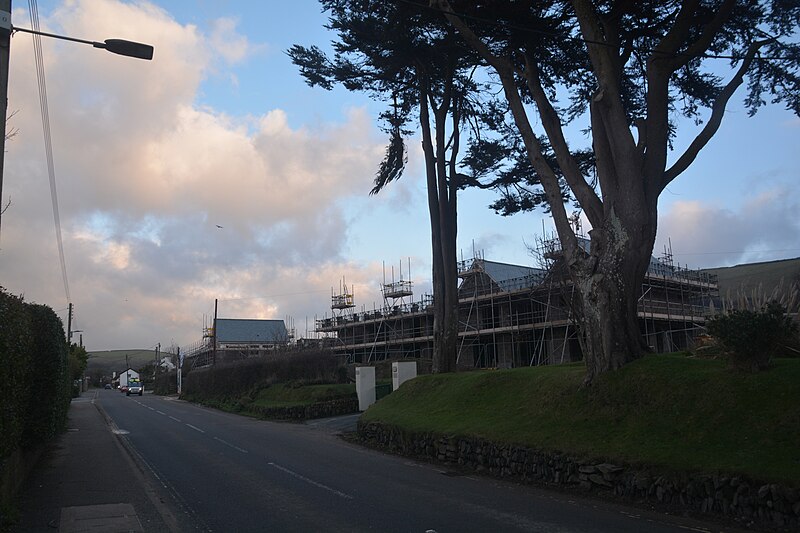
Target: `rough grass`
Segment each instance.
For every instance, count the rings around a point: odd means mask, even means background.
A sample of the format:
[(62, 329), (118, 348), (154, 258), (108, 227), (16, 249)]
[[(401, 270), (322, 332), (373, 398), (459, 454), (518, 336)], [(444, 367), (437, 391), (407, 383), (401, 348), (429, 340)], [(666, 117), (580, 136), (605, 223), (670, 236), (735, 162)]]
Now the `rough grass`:
[(348, 384), (309, 385), (297, 387), (290, 384), (276, 384), (259, 390), (252, 404), (259, 407), (283, 407), (304, 406), (326, 401), (355, 396), (356, 392), (355, 385)]
[(362, 417), (363, 422), (379, 421), (401, 427), (407, 431), (472, 436), (574, 455), (675, 472), (721, 472), (745, 475), (755, 480), (781, 482), (800, 487), (800, 359), (776, 359), (770, 369), (754, 375), (732, 371), (722, 361), (690, 358), (678, 355), (652, 355), (602, 377), (589, 389), (579, 388), (585, 372), (582, 364), (425, 376), (413, 380), (370, 408)]

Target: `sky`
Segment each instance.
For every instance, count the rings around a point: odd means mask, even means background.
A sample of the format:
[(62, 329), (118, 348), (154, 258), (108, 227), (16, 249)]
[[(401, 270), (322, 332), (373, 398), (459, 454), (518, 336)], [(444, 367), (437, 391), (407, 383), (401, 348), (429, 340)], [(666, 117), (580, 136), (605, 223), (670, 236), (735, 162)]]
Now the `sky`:
[[(80, 330), (89, 351), (191, 344), (200, 340), (218, 299), (218, 317), (288, 319), (299, 337), (313, 334), (314, 319), (330, 313), (331, 290), (343, 281), (353, 289), (358, 310), (381, 305), (380, 283), (393, 275), (414, 281), (415, 298), (430, 291), (430, 237), (419, 138), (409, 140), (409, 162), (405, 175), (376, 197), (368, 194), (386, 145), (376, 119), (382, 107), (362, 94), (308, 87), (284, 51), (294, 44), (328, 46), (334, 36), (324, 28), (326, 18), (316, 1), (167, 1), (69, 0), (38, 3), (41, 30), (96, 41), (115, 37), (148, 43), (156, 48), (152, 62), (126, 58), (84, 45), (43, 38), (42, 43), (58, 201), (70, 299), (62, 279), (52, 208), (31, 35), (15, 33), (11, 45), (8, 126), (17, 133), (7, 142), (2, 203), (11, 202), (0, 229), (0, 287), (29, 301), (49, 305), (66, 321), (68, 300), (75, 304), (73, 330)], [(690, 169), (673, 182), (661, 198), (657, 253), (670, 243), (676, 261), (692, 269), (800, 257), (800, 120), (780, 106), (768, 106), (749, 119), (739, 92), (729, 106), (721, 129)], [(527, 246), (553, 227), (545, 213), (531, 213), (502, 218), (488, 208), (495, 196), (491, 191), (466, 191), (460, 195), (458, 247), (465, 259), (477, 251), (493, 261), (535, 265)], [(14, 2), (12, 25), (32, 27), (26, 2)], [(680, 125), (674, 158), (699, 129), (689, 121)], [(577, 129), (570, 131), (570, 143), (586, 142)]]

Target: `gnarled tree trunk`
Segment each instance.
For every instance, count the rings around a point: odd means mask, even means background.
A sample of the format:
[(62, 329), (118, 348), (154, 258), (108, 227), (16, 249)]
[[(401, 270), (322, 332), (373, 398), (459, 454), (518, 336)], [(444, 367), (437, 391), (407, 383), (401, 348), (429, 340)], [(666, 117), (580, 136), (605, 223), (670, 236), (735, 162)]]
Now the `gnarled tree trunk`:
[(587, 369), (585, 384), (590, 384), (594, 378), (606, 371), (617, 369), (640, 357), (647, 349), (638, 324), (638, 303), (640, 291), (650, 260), (656, 232), (656, 214), (634, 209), (638, 216), (621, 218), (613, 208), (608, 214), (605, 225), (591, 231), (591, 249), (586, 257), (572, 264), (569, 270), (576, 287), (579, 338)]

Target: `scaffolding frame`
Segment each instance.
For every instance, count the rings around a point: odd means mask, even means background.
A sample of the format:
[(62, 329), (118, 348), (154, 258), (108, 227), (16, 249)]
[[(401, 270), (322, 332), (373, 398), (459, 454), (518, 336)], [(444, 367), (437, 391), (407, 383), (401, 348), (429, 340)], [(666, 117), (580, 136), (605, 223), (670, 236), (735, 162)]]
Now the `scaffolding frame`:
[[(582, 352), (576, 318), (572, 303), (576, 289), (559, 266), (560, 245), (551, 239), (542, 239), (534, 251), (544, 269), (531, 269), (530, 275), (496, 281), (487, 274), (483, 254), (459, 262), (459, 323), (457, 364), (462, 367), (493, 367), (498, 368), (561, 363), (581, 360)], [(433, 342), (433, 298), (426, 295), (416, 302), (410, 301), (410, 280), (407, 290), (394, 281), (384, 284), (384, 307), (343, 316), (326, 317), (316, 321), (316, 331), (337, 337), (339, 341), (333, 351), (345, 352), (354, 363), (403, 358), (432, 358)], [(671, 251), (665, 250), (664, 257), (653, 261), (641, 287), (637, 313), (642, 334), (655, 351), (672, 351), (691, 348), (695, 336), (700, 333), (718, 292), (715, 276), (672, 264)]]

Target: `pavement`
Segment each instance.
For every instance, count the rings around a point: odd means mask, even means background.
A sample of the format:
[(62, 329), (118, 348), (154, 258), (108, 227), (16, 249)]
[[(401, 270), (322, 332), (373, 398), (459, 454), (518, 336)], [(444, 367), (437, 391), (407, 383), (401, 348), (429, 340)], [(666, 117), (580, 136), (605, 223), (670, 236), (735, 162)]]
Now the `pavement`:
[(95, 401), (97, 392), (89, 391), (72, 400), (68, 415), (68, 429), (50, 445), (17, 496), (21, 519), (11, 530), (21, 532), (59, 532), (63, 533), (92, 532), (172, 532), (180, 531), (174, 518), (158, 495), (157, 487), (153, 487), (129, 453), (126, 440), (114, 433), (119, 432)]

